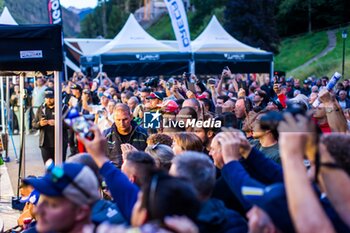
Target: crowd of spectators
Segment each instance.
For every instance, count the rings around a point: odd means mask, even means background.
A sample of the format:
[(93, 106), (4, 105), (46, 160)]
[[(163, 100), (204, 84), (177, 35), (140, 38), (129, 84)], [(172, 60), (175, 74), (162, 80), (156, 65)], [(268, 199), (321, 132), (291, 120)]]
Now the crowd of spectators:
[[(52, 140), (54, 127), (52, 108), (54, 104), (52, 84), (38, 77), (33, 93), (33, 127), (40, 132), (40, 145), (43, 159), (46, 165), (46, 174), (41, 178), (30, 177), (23, 180), (23, 184), (34, 188), (25, 200), (33, 205), (29, 221), (21, 224), (25, 232), (49, 233), (54, 232), (145, 232), (207, 233), (326, 232), (350, 232), (350, 112), (350, 81), (342, 78), (333, 89), (329, 83), (334, 81), (327, 77), (318, 78), (312, 77), (302, 80), (292, 77), (270, 77), (266, 75), (252, 75), (234, 74), (226, 66), (219, 76), (201, 77), (185, 74), (169, 78), (155, 77), (144, 79), (111, 79), (104, 72), (91, 79), (78, 72), (68, 81), (63, 83), (63, 103), (65, 112), (75, 109), (89, 124), (90, 137), (64, 125), (64, 151), (68, 153), (62, 165), (54, 165)], [(38, 94), (43, 98), (40, 105)], [(34, 193), (37, 201), (32, 202)], [(13, 95), (17, 94), (15, 85)]]

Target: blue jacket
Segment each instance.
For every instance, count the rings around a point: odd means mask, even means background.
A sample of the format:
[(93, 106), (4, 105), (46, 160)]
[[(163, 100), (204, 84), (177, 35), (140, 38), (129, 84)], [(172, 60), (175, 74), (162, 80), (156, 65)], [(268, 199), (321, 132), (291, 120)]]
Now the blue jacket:
[(201, 233), (244, 233), (248, 232), (247, 221), (246, 223), (245, 219), (236, 212), (226, 208), (223, 202), (217, 199), (212, 198), (203, 203), (199, 214), (197, 218), (197, 223), (199, 227)]
[(247, 212), (252, 206), (252, 205), (246, 201), (241, 192), (241, 188), (244, 186), (263, 187), (265, 186), (252, 178), (250, 176), (247, 172), (243, 167), (240, 162), (236, 161), (232, 161), (232, 162), (226, 164), (222, 169), (222, 175), (224, 179), (228, 185), (230, 189), (234, 194), (243, 206), (243, 207)]
[(283, 171), (281, 165), (277, 164), (277, 163), (270, 159), (266, 158), (264, 154), (255, 148), (252, 148), (252, 149), (247, 159), (241, 159), (240, 161), (243, 166), (252, 177), (253, 178), (267, 185), (279, 182), (283, 182)]
[(139, 191), (139, 189), (135, 184), (131, 183), (127, 177), (116, 167), (111, 162), (106, 162), (100, 170), (100, 174), (104, 177), (106, 183), (111, 193), (113, 200), (118, 206), (122, 214), (126, 219), (127, 222), (130, 223), (132, 211), (133, 207), (137, 200), (137, 196)]

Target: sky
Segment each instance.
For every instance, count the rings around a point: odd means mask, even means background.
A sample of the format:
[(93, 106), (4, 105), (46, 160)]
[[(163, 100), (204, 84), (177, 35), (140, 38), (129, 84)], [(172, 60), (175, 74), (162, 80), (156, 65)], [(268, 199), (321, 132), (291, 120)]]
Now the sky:
[(94, 8), (97, 4), (97, 0), (60, 0), (61, 5), (65, 7), (66, 8), (73, 6), (77, 8), (84, 8), (89, 7)]

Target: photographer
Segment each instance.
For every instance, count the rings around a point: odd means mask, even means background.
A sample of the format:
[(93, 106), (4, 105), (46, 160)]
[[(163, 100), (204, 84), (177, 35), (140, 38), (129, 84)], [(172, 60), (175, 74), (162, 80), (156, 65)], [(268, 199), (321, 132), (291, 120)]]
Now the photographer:
[[(44, 104), (40, 106), (36, 113), (32, 123), (34, 129), (40, 130), (39, 145), (41, 151), (42, 157), (44, 164), (50, 159), (54, 160), (54, 142), (55, 118), (54, 120), (55, 115), (54, 108), (55, 108), (54, 95), (54, 90), (48, 87), (45, 91), (45, 100)], [(63, 128), (63, 160), (64, 162), (66, 157), (67, 143), (67, 131)], [(65, 108), (64, 106), (63, 112)]]

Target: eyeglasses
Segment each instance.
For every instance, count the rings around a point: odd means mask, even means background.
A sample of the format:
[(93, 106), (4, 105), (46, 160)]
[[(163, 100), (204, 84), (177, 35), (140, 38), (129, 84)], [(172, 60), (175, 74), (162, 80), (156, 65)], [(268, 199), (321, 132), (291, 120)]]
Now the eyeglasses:
[(151, 149), (154, 150), (156, 150), (158, 146), (160, 143), (159, 142), (157, 143), (154, 145), (153, 145)]
[(77, 189), (87, 198), (91, 198), (91, 195), (75, 182), (72, 178), (65, 174), (63, 168), (59, 167), (54, 165), (54, 163), (52, 159), (49, 159), (45, 164), (46, 169), (52, 176), (52, 181), (55, 183), (62, 179), (67, 179), (69, 182), (71, 184)]

